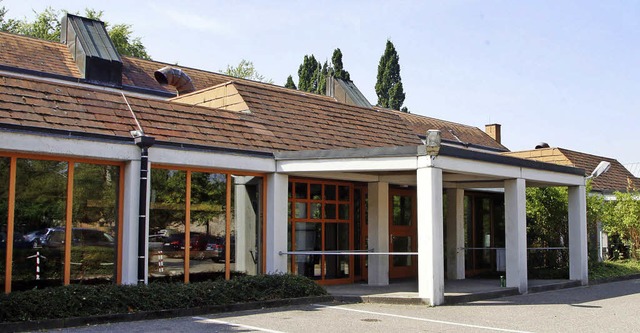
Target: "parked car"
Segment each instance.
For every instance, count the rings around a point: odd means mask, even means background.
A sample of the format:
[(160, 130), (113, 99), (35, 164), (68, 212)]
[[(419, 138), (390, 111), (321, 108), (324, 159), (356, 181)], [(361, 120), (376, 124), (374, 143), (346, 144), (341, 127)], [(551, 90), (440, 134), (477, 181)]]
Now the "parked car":
[[(110, 247), (114, 246), (115, 242), (114, 238), (110, 235), (100, 230), (84, 228), (72, 228), (72, 245), (77, 246), (99, 246)], [(24, 236), (25, 240), (33, 247), (48, 247), (52, 248), (57, 247), (63, 247), (65, 242), (65, 228), (58, 227), (54, 228), (47, 228), (30, 233)]]

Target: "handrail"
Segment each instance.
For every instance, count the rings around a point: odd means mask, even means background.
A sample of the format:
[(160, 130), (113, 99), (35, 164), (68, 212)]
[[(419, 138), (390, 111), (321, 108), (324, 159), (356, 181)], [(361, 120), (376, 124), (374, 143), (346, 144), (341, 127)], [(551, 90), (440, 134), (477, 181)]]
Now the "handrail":
[[(505, 249), (505, 247), (464, 247), (460, 248), (457, 249), (461, 250), (498, 250)], [(569, 248), (567, 247), (530, 247), (526, 249), (529, 250), (566, 250)]]
[(280, 251), (278, 255), (394, 255), (398, 256), (403, 255), (418, 255), (418, 252), (376, 252), (372, 249), (368, 250), (363, 250), (341, 251)]

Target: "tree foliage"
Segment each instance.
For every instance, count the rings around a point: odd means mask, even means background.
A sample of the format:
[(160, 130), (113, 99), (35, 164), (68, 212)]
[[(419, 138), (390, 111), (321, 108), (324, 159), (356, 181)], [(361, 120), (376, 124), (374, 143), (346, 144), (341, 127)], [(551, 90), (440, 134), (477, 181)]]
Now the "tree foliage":
[(331, 60), (333, 67), (331, 71), (333, 77), (348, 81), (350, 81), (350, 75), (348, 71), (344, 70), (343, 65), (342, 58), (342, 54), (341, 50), (338, 48), (334, 50)]
[(305, 91), (325, 95), (326, 93), (326, 83), (327, 75), (345, 80), (350, 81), (350, 74), (343, 68), (342, 53), (338, 47), (333, 53), (331, 63), (327, 61), (323, 63), (317, 61), (314, 55), (305, 55), (302, 63), (299, 67), (298, 72), (299, 79), (298, 84), (298, 90)]
[(640, 259), (640, 192), (631, 189), (626, 192), (615, 192), (615, 200), (606, 203), (602, 220), (605, 231), (609, 233), (616, 234), (626, 242), (631, 248), (630, 255), (636, 259)]
[(235, 77), (241, 78), (268, 83), (272, 84), (274, 82), (270, 79), (267, 79), (256, 70), (252, 62), (244, 59), (242, 59), (238, 65), (234, 67), (229, 64), (225, 70), (220, 70), (223, 74)]
[[(67, 10), (56, 10), (51, 7), (48, 7), (40, 13), (33, 11), (36, 16), (33, 21), (26, 19), (4, 19), (8, 11), (3, 6), (0, 10), (0, 30), (58, 42), (60, 38), (61, 24), (59, 19)], [(131, 56), (146, 59), (150, 59), (145, 47), (139, 37), (133, 37), (133, 33), (132, 26), (127, 24), (116, 24), (112, 26), (107, 22), (103, 22), (107, 31), (115, 47), (120, 55)], [(86, 8), (85, 11), (85, 16), (90, 19), (101, 20), (103, 13), (104, 12)]]
[(320, 65), (316, 59), (314, 55), (304, 55), (303, 61), (298, 70), (298, 74), (299, 78), (298, 83), (298, 89), (302, 91), (313, 92), (318, 92), (318, 85), (317, 78)]
[(289, 75), (286, 82), (284, 86), (286, 88), (293, 89), (297, 89), (297, 88), (293, 80), (291, 75)]
[[(397, 110), (401, 110), (401, 107), (405, 99), (405, 95), (401, 80), (400, 72), (399, 57), (392, 42), (387, 40), (385, 51), (381, 57), (378, 67), (377, 80), (375, 87), (375, 90), (378, 97), (378, 105), (380, 106)], [(402, 110), (408, 112), (408, 109), (405, 108)]]
[[(548, 187), (544, 188), (527, 188), (526, 193), (527, 202), (526, 205), (528, 245), (535, 247), (556, 247), (567, 246), (568, 234), (568, 192), (566, 187)], [(601, 195), (591, 194), (591, 181), (586, 186), (587, 198), (587, 227), (589, 235), (596, 235), (597, 231), (597, 223), (605, 216), (604, 211), (604, 201)], [(597, 254), (597, 244), (594, 243), (595, 238), (589, 237), (589, 253), (592, 258), (596, 258)]]

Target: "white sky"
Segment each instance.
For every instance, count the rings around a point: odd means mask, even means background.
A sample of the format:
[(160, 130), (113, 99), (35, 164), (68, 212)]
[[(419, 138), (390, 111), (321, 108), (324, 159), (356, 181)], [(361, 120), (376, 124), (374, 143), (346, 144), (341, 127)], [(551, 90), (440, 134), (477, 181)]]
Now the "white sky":
[(349, 71), (354, 82), (372, 103), (378, 102), (374, 89), (378, 63), (387, 39), (391, 39), (399, 53), (402, 79), (410, 112), (484, 128), (487, 123), (502, 123), (503, 144), (512, 150), (532, 149), (541, 140), (555, 146), (615, 158), (624, 164), (640, 162), (638, 139), (640, 127), (640, 1), (490, 1), (223, 1), (55, 1), (3, 0), (0, 4), (9, 10), (8, 17), (33, 18), (33, 10), (40, 11), (47, 6), (82, 13), (87, 7), (103, 11), (106, 22), (133, 24), (134, 35), (141, 38), (149, 53), (156, 60), (214, 71), (238, 64), (242, 58), (252, 61), (259, 72), (282, 86), (290, 74), (297, 83), (297, 70), (305, 54), (314, 54), (321, 62), (329, 58), (336, 47), (342, 50), (345, 69)]

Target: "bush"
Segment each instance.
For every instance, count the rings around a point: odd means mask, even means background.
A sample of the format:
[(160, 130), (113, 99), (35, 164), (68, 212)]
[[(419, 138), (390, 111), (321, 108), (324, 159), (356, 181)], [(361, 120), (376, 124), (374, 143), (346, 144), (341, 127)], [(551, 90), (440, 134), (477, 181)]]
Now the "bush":
[(612, 278), (629, 275), (640, 274), (640, 261), (629, 259), (623, 260), (609, 260), (601, 262), (589, 262), (589, 278), (595, 280)]
[(199, 307), (279, 299), (326, 295), (325, 289), (306, 277), (281, 274), (237, 277), (231, 280), (219, 280), (185, 284), (179, 283), (153, 283), (146, 285), (73, 285), (37, 290), (33, 290), (0, 295), (0, 322), (11, 322), (88, 316)]

